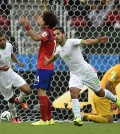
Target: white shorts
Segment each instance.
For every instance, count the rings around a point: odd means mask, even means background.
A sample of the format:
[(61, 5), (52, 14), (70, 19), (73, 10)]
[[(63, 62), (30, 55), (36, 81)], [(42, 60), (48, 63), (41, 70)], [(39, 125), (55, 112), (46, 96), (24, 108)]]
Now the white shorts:
[(9, 69), (4, 75), (0, 75), (0, 91), (2, 95), (3, 95), (5, 100), (8, 101), (11, 97), (12, 99), (13, 94), (13, 90), (12, 87), (14, 87), (18, 88), (25, 84), (26, 84), (25, 80), (19, 75), (11, 69)]
[(76, 88), (82, 89), (84, 85), (86, 85), (91, 88), (93, 92), (96, 92), (100, 90), (101, 89), (100, 82), (98, 78), (97, 74), (92, 68), (90, 69), (85, 71), (77, 74), (70, 73), (70, 75), (69, 88), (72, 87), (78, 87)]

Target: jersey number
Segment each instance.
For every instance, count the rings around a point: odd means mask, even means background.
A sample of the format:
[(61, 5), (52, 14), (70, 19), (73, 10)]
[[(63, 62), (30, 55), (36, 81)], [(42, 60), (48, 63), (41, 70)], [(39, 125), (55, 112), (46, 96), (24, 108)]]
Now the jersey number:
[(38, 82), (39, 84), (39, 76), (35, 77), (35, 82)]

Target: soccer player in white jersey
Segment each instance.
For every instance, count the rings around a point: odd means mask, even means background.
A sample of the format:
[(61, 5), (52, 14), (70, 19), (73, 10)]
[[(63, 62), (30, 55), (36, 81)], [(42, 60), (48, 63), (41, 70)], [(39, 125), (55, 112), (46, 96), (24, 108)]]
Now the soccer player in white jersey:
[(56, 51), (53, 56), (49, 58), (49, 59), (45, 57), (45, 64), (47, 65), (54, 61), (59, 57), (61, 57), (65, 62), (68, 67), (69, 67), (70, 73), (69, 87), (71, 95), (72, 103), (72, 108), (74, 115), (75, 119), (73, 121), (74, 125), (82, 126), (83, 124), (80, 113), (80, 107), (78, 98), (80, 90), (82, 89), (84, 84), (88, 86), (94, 91), (97, 96), (101, 97), (105, 97), (116, 103), (119, 109), (120, 109), (120, 103), (119, 99), (115, 96), (108, 90), (103, 90), (100, 85), (100, 82), (97, 76), (97, 74), (94, 70), (92, 66), (85, 61), (81, 52), (80, 46), (83, 45), (94, 45), (98, 43), (105, 43), (108, 41), (108, 37), (101, 37), (94, 39), (85, 39), (87, 40), (81, 39), (73, 39), (75, 38), (70, 39), (66, 39), (65, 32), (64, 34), (64, 29), (61, 27), (56, 27), (53, 32), (55, 39), (58, 44)]
[[(5, 33), (0, 31), (0, 92), (3, 96), (6, 101), (8, 101), (8, 106), (10, 111), (13, 118), (12, 119), (14, 123), (20, 123), (19, 118), (18, 119), (17, 114), (15, 106), (15, 102), (19, 103), (24, 109), (28, 109), (28, 107), (26, 103), (24, 103), (24, 98), (28, 96), (30, 94), (31, 90), (30, 88), (23, 78), (11, 69), (11, 60), (15, 62), (20, 66), (23, 66), (23, 64), (18, 61), (16, 57), (13, 53), (13, 49), (12, 44), (7, 42), (6, 36)], [(19, 97), (14, 98), (13, 90), (12, 87), (14, 87), (19, 88), (22, 92)]]

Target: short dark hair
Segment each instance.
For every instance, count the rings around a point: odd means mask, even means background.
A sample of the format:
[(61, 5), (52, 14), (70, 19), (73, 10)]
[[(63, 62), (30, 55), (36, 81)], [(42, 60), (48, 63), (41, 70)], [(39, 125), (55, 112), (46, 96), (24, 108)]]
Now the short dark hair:
[(53, 12), (45, 11), (42, 16), (43, 20), (45, 21), (45, 25), (49, 25), (49, 28), (54, 28), (55, 27), (57, 23), (57, 19), (56, 15), (53, 14)]
[(0, 31), (0, 37), (1, 37), (6, 34), (2, 31)]
[(64, 28), (62, 27), (56, 27), (52, 29), (55, 30), (53, 31), (58, 30), (63, 34), (65, 33)]

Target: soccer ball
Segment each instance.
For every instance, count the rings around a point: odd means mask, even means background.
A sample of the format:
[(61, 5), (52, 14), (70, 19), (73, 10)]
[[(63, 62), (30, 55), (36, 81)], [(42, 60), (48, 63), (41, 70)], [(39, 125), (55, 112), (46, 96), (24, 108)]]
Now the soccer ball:
[(12, 117), (9, 111), (6, 111), (2, 112), (2, 113), (0, 117), (1, 121), (11, 121), (12, 119)]

